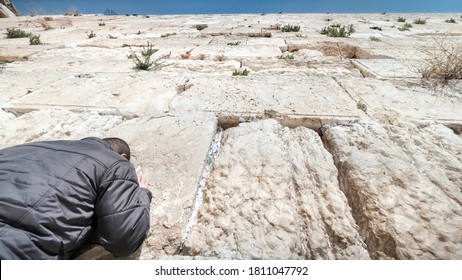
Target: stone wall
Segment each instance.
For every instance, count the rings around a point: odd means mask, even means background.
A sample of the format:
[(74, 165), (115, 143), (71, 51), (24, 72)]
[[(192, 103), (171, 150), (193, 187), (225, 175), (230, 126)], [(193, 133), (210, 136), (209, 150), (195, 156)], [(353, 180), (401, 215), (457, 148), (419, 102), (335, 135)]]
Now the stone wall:
[(4, 18), (9, 17), (19, 16), (19, 14), (14, 5), (12, 1), (8, 0), (0, 0), (0, 18)]

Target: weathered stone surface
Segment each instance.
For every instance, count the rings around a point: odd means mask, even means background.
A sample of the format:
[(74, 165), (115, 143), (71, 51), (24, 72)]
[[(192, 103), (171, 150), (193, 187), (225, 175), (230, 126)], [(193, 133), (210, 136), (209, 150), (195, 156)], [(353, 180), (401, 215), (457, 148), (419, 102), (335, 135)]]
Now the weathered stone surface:
[(25, 111), (37, 108), (41, 108), (64, 107), (77, 110), (87, 108), (93, 108), (100, 111), (110, 111), (119, 112), (123, 115), (133, 115), (156, 114), (168, 112), (170, 100), (176, 95), (177, 87), (182, 82), (179, 79), (177, 85), (174, 81), (179, 77), (165, 76), (153, 76), (151, 72), (129, 73), (131, 74), (122, 73), (112, 74), (110, 77), (105, 74), (88, 72), (80, 74), (74, 74), (43, 86), (35, 91), (16, 99), (9, 103), (9, 108), (18, 111)]
[(456, 84), (452, 87), (431, 89), (418, 84), (410, 84), (403, 82), (386, 81), (368, 78), (361, 79), (353, 78), (339, 78), (337, 81), (353, 99), (366, 105), (365, 109), (369, 114), (386, 122), (393, 123), (403, 120), (427, 121), (436, 121), (446, 123), (462, 121), (462, 96), (461, 91), (462, 87), (462, 83)]
[(403, 123), (397, 126), (389, 126), (371, 121), (364, 121), (348, 126), (331, 127), (325, 131), (324, 140), (333, 156), (339, 171), (340, 186), (347, 196), (353, 215), (359, 226), (361, 235), (365, 237), (372, 258), (381, 259), (462, 259), (462, 138), (446, 127), (441, 125), (417, 126)]
[(382, 79), (385, 78), (419, 78), (422, 76), (418, 73), (419, 65), (415, 62), (408, 60), (405, 62), (393, 59), (359, 59), (352, 62), (360, 69), (364, 76), (369, 77), (373, 77)]
[(304, 128), (290, 129), (283, 127), (273, 120), (266, 120), (256, 123), (242, 124), (238, 127), (229, 129), (224, 132), (222, 150), (215, 162), (211, 177), (205, 188), (204, 204), (199, 213), (197, 224), (193, 228), (183, 250), (184, 254), (223, 258), (242, 259), (365, 259), (369, 257), (350, 212), (344, 195), (338, 187), (337, 172), (330, 155), (324, 148), (320, 138), (314, 131)]
[(171, 109), (178, 111), (203, 111), (224, 112), (245, 115), (251, 113), (262, 113), (266, 110), (282, 114), (314, 115), (319, 116), (357, 117), (364, 112), (358, 110), (356, 104), (331, 77), (304, 77), (278, 76), (277, 78), (253, 76), (243, 77), (232, 77), (230, 72), (230, 76), (217, 78), (214, 83), (210, 83), (207, 77), (191, 78), (190, 83), (194, 85), (183, 93), (175, 96), (171, 104)]
[(216, 117), (212, 114), (193, 114), (185, 116), (171, 116), (145, 117), (128, 121), (108, 131), (104, 135), (124, 138), (132, 148), (133, 160), (134, 165), (140, 168), (144, 175), (150, 179), (150, 188), (153, 194), (151, 209), (151, 229), (148, 237), (141, 251), (139, 258), (148, 259), (156, 258), (161, 254), (173, 255), (178, 250), (182, 238), (183, 232), (190, 217), (198, 182), (203, 170), (212, 139), (216, 132), (217, 126)]
[(36, 111), (16, 117), (14, 114), (5, 112), (0, 109), (0, 148), (11, 146), (28, 142), (56, 139), (79, 139), (92, 136), (100, 136), (106, 131), (116, 126), (122, 122), (122, 116), (102, 116), (94, 112), (88, 112), (76, 113), (66, 110), (52, 109)]

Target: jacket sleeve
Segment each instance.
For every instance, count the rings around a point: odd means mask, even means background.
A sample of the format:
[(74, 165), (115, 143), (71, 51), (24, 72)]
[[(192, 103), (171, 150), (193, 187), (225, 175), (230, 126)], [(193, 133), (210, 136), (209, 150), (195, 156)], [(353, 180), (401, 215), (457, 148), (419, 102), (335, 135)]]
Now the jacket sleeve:
[(148, 189), (139, 187), (136, 173), (132, 165), (127, 161), (122, 161), (117, 163), (108, 169), (100, 185), (95, 206), (96, 226), (95, 241), (117, 257), (125, 257), (136, 251), (140, 246), (146, 237), (149, 231), (150, 216), (149, 212), (152, 195)]

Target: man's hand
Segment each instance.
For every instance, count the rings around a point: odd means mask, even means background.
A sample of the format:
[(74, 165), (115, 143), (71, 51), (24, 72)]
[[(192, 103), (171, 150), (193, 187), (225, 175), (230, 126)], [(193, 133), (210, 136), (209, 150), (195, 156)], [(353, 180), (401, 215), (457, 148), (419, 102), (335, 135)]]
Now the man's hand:
[(140, 187), (147, 188), (149, 187), (149, 180), (145, 177), (142, 174), (141, 168), (139, 166), (136, 171), (138, 179), (139, 185)]
[(149, 186), (149, 180), (145, 177), (141, 175), (140, 175), (138, 179), (139, 179), (139, 186), (141, 187), (148, 188)]

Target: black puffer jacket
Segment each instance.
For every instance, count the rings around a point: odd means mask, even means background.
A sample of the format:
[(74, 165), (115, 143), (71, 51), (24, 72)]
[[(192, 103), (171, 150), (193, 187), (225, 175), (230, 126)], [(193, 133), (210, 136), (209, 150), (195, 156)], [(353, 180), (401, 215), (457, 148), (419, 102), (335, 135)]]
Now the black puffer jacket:
[(116, 256), (123, 257), (135, 252), (146, 237), (149, 230), (149, 208), (151, 197), (149, 190), (139, 187), (137, 177), (132, 164), (110, 149), (106, 143), (98, 138), (87, 138), (77, 141), (51, 141), (30, 143), (0, 150), (0, 259), (66, 259), (84, 244), (91, 243), (100, 244)]

